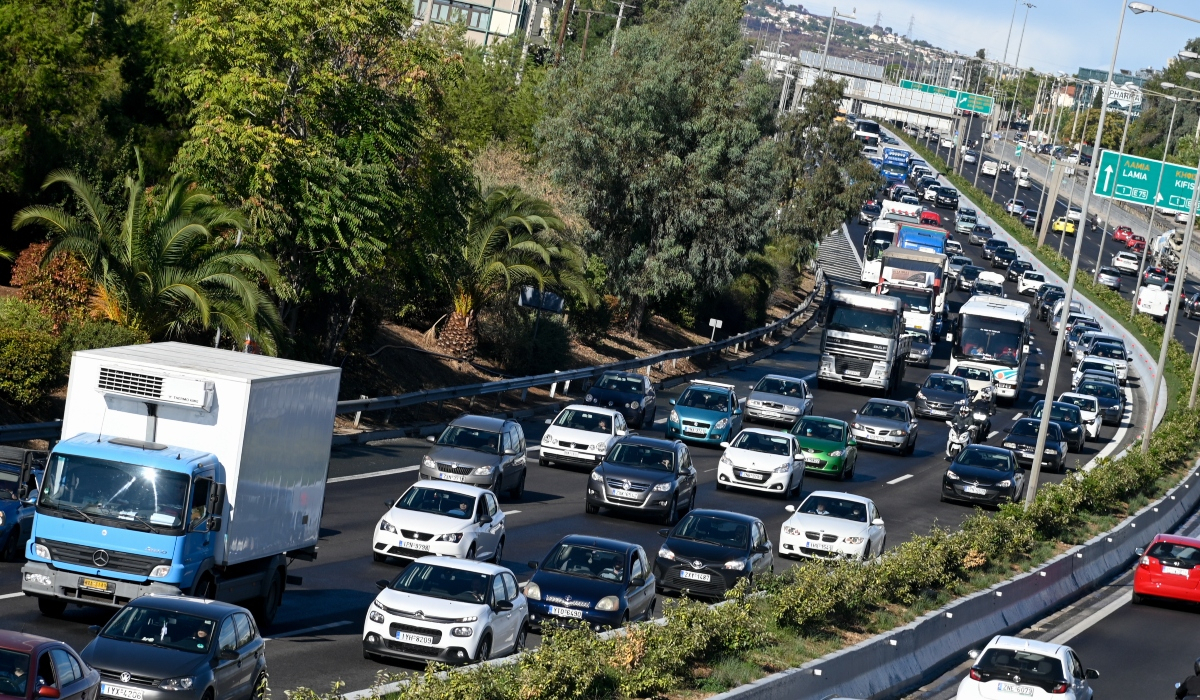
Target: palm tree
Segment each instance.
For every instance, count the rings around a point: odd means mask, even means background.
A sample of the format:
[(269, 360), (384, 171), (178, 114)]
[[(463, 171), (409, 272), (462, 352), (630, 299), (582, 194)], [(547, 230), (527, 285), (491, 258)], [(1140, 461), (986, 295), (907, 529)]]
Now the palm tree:
[(50, 206), (30, 206), (16, 213), (13, 229), (37, 224), (47, 229), (52, 240), (42, 264), (61, 254), (76, 253), (84, 262), (97, 291), (94, 303), (101, 315), (118, 323), (145, 331), (153, 339), (180, 338), (197, 331), (215, 328), (238, 339), (248, 337), (268, 354), (276, 354), (283, 329), (277, 310), (259, 283), (275, 286), (279, 280), (277, 264), (271, 257), (239, 238), (247, 225), (244, 216), (218, 202), (213, 195), (178, 174), (165, 186), (146, 189), (139, 157), (138, 176), (126, 178), (127, 200), (123, 214), (110, 208), (80, 174), (59, 169), (48, 176), (42, 189), (61, 183), (68, 186), (78, 206), (79, 217)]
[(15, 259), (15, 253), (0, 245), (0, 260), (11, 261)]
[(478, 344), (476, 317), (480, 309), (518, 286), (525, 285), (571, 293), (589, 303), (595, 300), (595, 293), (585, 278), (582, 250), (563, 235), (566, 226), (548, 202), (526, 194), (517, 186), (493, 188), (479, 197), (468, 212), (465, 239), (449, 266), (447, 281), (453, 289), (453, 310), (437, 340), (440, 346), (461, 357), (474, 357)]

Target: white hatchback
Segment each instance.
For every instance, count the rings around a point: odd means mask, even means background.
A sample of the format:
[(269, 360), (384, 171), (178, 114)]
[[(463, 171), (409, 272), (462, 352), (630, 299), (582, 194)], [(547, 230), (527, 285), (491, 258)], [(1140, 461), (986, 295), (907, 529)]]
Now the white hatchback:
[(864, 561), (881, 556), (886, 544), (885, 524), (872, 500), (855, 494), (827, 491), (814, 491), (798, 506), (787, 505), (785, 509), (792, 514), (782, 525), (779, 543), (781, 557), (840, 558)]
[(1102, 417), (1100, 413), (1098, 400), (1095, 396), (1070, 392), (1063, 392), (1056, 401), (1073, 404), (1078, 407), (1089, 439), (1098, 439), (1102, 421)]
[(510, 570), (497, 565), (439, 557), (424, 557), (413, 562), (392, 581), (379, 581), (380, 592), (367, 610), (362, 639), (364, 658), (390, 658), (451, 664), (475, 663), (518, 652), (524, 648), (528, 631), (528, 603)]
[(1018, 293), (1023, 295), (1034, 293), (1046, 282), (1044, 274), (1039, 272), (1031, 271), (1026, 271), (1018, 281)]
[(726, 449), (719, 462), (717, 487), (723, 489), (730, 486), (780, 494), (785, 497), (802, 492), (805, 472), (803, 454), (795, 437), (789, 433), (763, 428), (745, 428), (732, 441), (720, 443)]
[(500, 562), (505, 542), (505, 514), (500, 510), (495, 494), (490, 491), (466, 484), (436, 481), (419, 481), (407, 489), (395, 502), (388, 501), (389, 510), (380, 519), (374, 531), (372, 549), (374, 561), (381, 562), (392, 556), (406, 561), (432, 555)]
[(998, 698), (1053, 698), (1065, 700), (1091, 700), (1094, 693), (1088, 682), (1100, 676), (1094, 669), (1085, 669), (1074, 651), (1066, 646), (1005, 636), (996, 636), (991, 639), (982, 651), (969, 651), (974, 662), (967, 676), (961, 681), (956, 694), (956, 700), (994, 700)]
[(585, 465), (593, 467), (600, 463), (618, 440), (629, 433), (624, 417), (619, 410), (579, 405), (570, 405), (562, 410), (555, 418), (545, 420), (548, 427), (541, 440), (539, 464), (543, 466), (556, 462)]
[(1125, 273), (1136, 274), (1140, 266), (1140, 258), (1135, 254), (1130, 252), (1122, 251), (1115, 254), (1111, 259), (1111, 266)]

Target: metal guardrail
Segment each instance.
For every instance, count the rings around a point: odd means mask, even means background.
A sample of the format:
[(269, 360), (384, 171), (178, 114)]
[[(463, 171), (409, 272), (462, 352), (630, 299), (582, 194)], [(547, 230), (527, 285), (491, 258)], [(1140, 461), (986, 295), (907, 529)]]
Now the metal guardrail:
[[(337, 402), (337, 414), (343, 414), (394, 409), (454, 399), (499, 394), (510, 391), (595, 378), (608, 371), (636, 370), (668, 361), (683, 359), (719, 351), (746, 343), (774, 333), (785, 327), (810, 308), (824, 278), (823, 270), (818, 268), (814, 289), (796, 309), (780, 320), (767, 325), (720, 341), (607, 364), (543, 374), (496, 381), (426, 390), (391, 396), (341, 401)], [(61, 421), (0, 426), (0, 443), (40, 439), (55, 440), (61, 437)]]

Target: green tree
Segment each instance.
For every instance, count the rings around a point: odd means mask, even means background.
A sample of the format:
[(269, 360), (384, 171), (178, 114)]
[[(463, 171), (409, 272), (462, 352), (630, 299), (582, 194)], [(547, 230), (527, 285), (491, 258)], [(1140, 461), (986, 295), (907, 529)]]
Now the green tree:
[(694, 0), (655, 21), (621, 30), (615, 54), (591, 55), (583, 65), (554, 71), (545, 85), (548, 114), (537, 127), (540, 152), (558, 182), (576, 189), (585, 216), (596, 231), (588, 246), (606, 262), (614, 288), (629, 311), (627, 331), (636, 334), (650, 305), (671, 295), (703, 293), (724, 287), (741, 271), (747, 253), (760, 249), (775, 206), (774, 144), (764, 137), (773, 129), (773, 111), (778, 95), (758, 66), (744, 63), (749, 49), (740, 32), (741, 4), (730, 0)]
[(437, 261), (443, 266), (445, 283), (453, 289), (453, 309), (439, 337), (439, 345), (460, 356), (473, 358), (478, 345), (477, 312), (519, 286), (530, 285), (570, 295), (587, 303), (594, 302), (595, 294), (587, 280), (582, 250), (564, 235), (565, 224), (547, 202), (530, 196), (514, 186), (492, 189), (469, 205), (464, 237), (454, 256)]
[(238, 339), (248, 336), (266, 352), (275, 355), (282, 330), (277, 310), (259, 283), (279, 284), (276, 262), (247, 242), (236, 240), (248, 223), (242, 215), (220, 204), (212, 195), (178, 174), (165, 186), (147, 189), (141, 173), (126, 180), (128, 198), (123, 212), (109, 207), (86, 180), (74, 172), (56, 171), (47, 178), (43, 188), (65, 183), (80, 213), (78, 217), (60, 208), (40, 205), (25, 208), (14, 217), (13, 227), (40, 226), (49, 232), (52, 242), (43, 259), (44, 266), (60, 255), (74, 254), (83, 260), (96, 291), (96, 307), (106, 319), (146, 332), (153, 339), (184, 338), (197, 331), (218, 328)]
[(477, 152), (494, 140), (511, 144), (525, 151), (533, 151), (533, 128), (542, 111), (537, 89), (546, 76), (546, 69), (528, 61), (523, 65), (520, 37), (514, 36), (485, 48), (467, 40), (458, 27), (446, 40), (448, 53), (462, 60), (462, 75), (446, 85), (444, 99), (447, 127), (473, 152)]

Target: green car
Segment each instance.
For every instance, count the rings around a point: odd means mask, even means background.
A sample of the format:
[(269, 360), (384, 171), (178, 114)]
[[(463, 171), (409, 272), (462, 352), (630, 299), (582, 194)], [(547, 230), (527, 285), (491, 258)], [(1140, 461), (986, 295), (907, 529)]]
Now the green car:
[(846, 422), (838, 419), (816, 416), (805, 416), (792, 427), (790, 432), (798, 437), (799, 444), (804, 457), (806, 472), (832, 476), (847, 480), (852, 479), (857, 459), (857, 444)]

